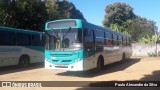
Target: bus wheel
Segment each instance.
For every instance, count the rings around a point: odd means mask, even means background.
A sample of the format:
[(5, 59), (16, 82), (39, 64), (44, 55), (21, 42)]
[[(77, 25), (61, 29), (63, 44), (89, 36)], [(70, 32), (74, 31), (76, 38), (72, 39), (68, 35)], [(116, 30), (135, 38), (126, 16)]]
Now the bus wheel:
[(97, 63), (97, 69), (96, 67), (97, 70), (95, 71), (99, 71), (103, 69), (104, 65), (103, 57), (99, 57)]
[(122, 57), (122, 61), (125, 61), (126, 60), (125, 55), (125, 53), (123, 53)]
[(30, 63), (29, 57), (27, 56), (21, 56), (19, 62), (19, 66), (23, 67), (27, 67)]

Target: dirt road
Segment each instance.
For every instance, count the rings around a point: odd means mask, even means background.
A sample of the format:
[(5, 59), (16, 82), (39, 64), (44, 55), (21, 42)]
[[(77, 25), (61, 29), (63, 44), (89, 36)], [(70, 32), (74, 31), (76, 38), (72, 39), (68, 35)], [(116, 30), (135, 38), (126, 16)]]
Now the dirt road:
[[(104, 70), (98, 73), (94, 73), (90, 72), (91, 73), (85, 72), (67, 72), (64, 70), (50, 70), (44, 69), (44, 68), (43, 64), (34, 64), (27, 68), (20, 68), (16, 66), (5, 67), (1, 67), (0, 70), (0, 81), (126, 81), (130, 80), (147, 81), (160, 81), (160, 57), (158, 58), (153, 58), (155, 57), (149, 58), (136, 58), (134, 57), (125, 62), (120, 62), (105, 66)], [(62, 90), (66, 89), (69, 90), (74, 89), (79, 90), (88, 89), (90, 88), (71, 87), (53, 87), (51, 88), (9, 88), (9, 89), (21, 90), (22, 89), (35, 89), (39, 90), (40, 89), (44, 89), (49, 90), (47, 89)], [(4, 88), (0, 88), (1, 89), (6, 89), (8, 90), (8, 88)], [(149, 89), (149, 90), (153, 90), (153, 88), (150, 88)], [(160, 90), (158, 88), (154, 88), (154, 89)], [(93, 90), (97, 88), (95, 88), (90, 89)], [(127, 88), (123, 88), (123, 90), (125, 89)], [(143, 88), (139, 88), (140, 90)]]

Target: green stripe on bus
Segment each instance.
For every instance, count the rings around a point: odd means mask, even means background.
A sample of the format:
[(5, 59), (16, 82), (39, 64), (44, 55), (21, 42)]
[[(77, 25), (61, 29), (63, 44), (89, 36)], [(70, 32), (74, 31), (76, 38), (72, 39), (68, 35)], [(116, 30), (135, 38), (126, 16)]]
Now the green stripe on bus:
[(45, 47), (43, 46), (24, 46), (27, 48), (35, 50), (42, 52), (45, 52)]

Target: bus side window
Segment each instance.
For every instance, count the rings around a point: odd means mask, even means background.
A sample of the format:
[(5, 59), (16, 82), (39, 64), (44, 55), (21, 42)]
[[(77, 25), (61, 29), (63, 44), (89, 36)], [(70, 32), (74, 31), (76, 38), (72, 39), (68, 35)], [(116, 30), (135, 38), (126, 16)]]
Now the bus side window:
[(120, 45), (119, 40), (118, 34), (117, 36), (117, 41), (116, 39), (117, 43), (117, 47), (118, 46)]
[(40, 39), (40, 35), (32, 35), (32, 46), (40, 46), (41, 44)]
[(104, 45), (105, 44), (104, 39), (105, 39), (104, 35), (105, 35), (103, 31), (99, 30), (96, 30), (95, 34), (96, 36), (96, 45)]
[(91, 35), (91, 33), (89, 29), (85, 28), (84, 31), (84, 37), (87, 37)]
[(13, 32), (4, 31), (0, 31), (0, 45), (6, 45), (10, 46), (11, 45), (16, 45), (15, 38), (15, 33)]
[(113, 45), (116, 46), (117, 44), (117, 35), (113, 34)]
[(120, 46), (122, 46), (122, 39), (121, 35), (118, 35), (119, 41), (118, 39), (119, 45)]
[(78, 43), (82, 43), (82, 29), (78, 29), (77, 42)]
[(114, 41), (113, 34), (112, 35), (112, 45), (114, 45)]
[[(48, 42), (49, 46), (49, 49), (54, 49), (58, 48), (59, 49), (60, 48), (60, 44), (59, 40), (55, 40), (57, 39), (53, 36), (49, 36), (49, 44)], [(57, 43), (56, 44), (56, 42), (57, 42)]]
[(49, 47), (49, 35), (47, 33), (45, 39), (46, 39), (45, 42), (45, 47), (48, 51)]
[(45, 34), (42, 34), (42, 38), (41, 42), (42, 44), (40, 45), (44, 46), (45, 44)]
[(85, 46), (84, 44), (85, 48), (86, 49), (91, 49), (94, 45), (94, 34), (93, 30), (85, 29), (84, 34), (84, 42)]
[(112, 34), (110, 32), (106, 32), (106, 36), (105, 34), (106, 38), (105, 36), (106, 42), (106, 46), (112, 46), (113, 44), (112, 38)]
[(45, 34), (41, 33), (40, 36), (40, 45), (43, 46), (45, 45)]
[(30, 46), (31, 44), (31, 35), (23, 33), (17, 33), (16, 35), (17, 41), (17, 45), (19, 45)]

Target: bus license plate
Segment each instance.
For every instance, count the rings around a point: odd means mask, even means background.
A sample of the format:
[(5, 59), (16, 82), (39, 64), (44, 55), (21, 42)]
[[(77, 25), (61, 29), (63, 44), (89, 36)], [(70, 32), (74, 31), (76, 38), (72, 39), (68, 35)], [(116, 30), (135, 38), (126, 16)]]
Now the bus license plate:
[(57, 65), (60, 67), (64, 67), (66, 65), (62, 64)]

